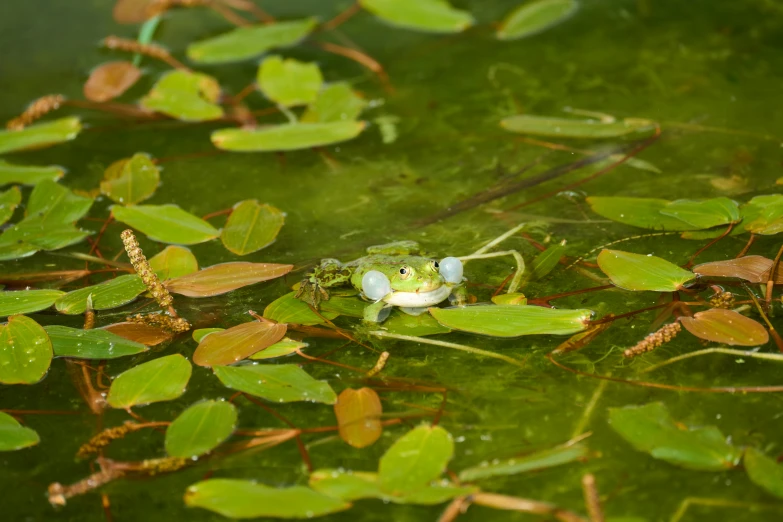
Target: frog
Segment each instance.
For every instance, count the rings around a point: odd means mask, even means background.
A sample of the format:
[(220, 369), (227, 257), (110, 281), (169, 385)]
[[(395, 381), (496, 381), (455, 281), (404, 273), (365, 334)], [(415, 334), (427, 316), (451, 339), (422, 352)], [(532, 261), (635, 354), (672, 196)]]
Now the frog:
[(352, 286), (368, 304), (363, 310), (363, 320), (367, 323), (378, 323), (383, 321), (395, 306), (409, 315), (417, 315), (426, 312), (428, 308), (448, 300), (457, 305), (464, 304), (468, 297), (464, 282), (462, 262), (456, 257), (446, 257), (439, 261), (425, 254), (417, 242), (408, 240), (368, 247), (365, 256), (345, 263), (333, 258), (324, 259), (302, 280), (295, 296), (317, 309), (321, 302), (330, 299), (329, 290)]

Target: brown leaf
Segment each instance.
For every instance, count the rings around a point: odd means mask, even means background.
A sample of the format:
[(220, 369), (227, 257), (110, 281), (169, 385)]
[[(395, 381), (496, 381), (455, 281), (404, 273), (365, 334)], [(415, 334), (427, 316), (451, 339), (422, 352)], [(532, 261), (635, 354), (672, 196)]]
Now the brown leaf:
[(193, 363), (202, 366), (211, 366), (232, 364), (248, 357), (268, 347), (282, 339), (287, 329), (286, 325), (274, 323), (254, 321), (235, 326), (224, 331), (212, 333), (203, 338), (193, 355)]
[(115, 21), (122, 24), (136, 24), (141, 23), (165, 10), (165, 2), (161, 2), (157, 0), (117, 0), (113, 10), (113, 16)]
[(103, 102), (111, 100), (121, 95), (137, 81), (141, 75), (141, 70), (130, 62), (126, 61), (114, 61), (105, 63), (92, 70), (88, 79), (83, 88), (84, 96), (89, 100), (96, 102)]
[(192, 297), (203, 297), (220, 295), (245, 286), (283, 276), (292, 269), (293, 265), (274, 264), (270, 263), (231, 262), (211, 266), (194, 273), (165, 281), (164, 285), (170, 292)]
[(149, 346), (154, 346), (172, 338), (172, 334), (162, 329), (152, 325), (130, 322), (123, 322), (108, 325), (102, 328), (121, 337)]
[(380, 438), (383, 428), (380, 419), (382, 408), (380, 400), (376, 392), (370, 388), (365, 387), (357, 390), (347, 388), (338, 397), (334, 408), (339, 428), (339, 435), (347, 443), (356, 448), (364, 448), (374, 443)]
[(765, 327), (756, 321), (731, 310), (723, 309), (711, 309), (706, 311), (698, 312), (692, 317), (681, 317), (680, 321), (683, 327), (695, 336), (706, 340), (730, 345), (751, 346), (757, 346), (765, 344), (769, 341), (769, 335)]
[[(730, 260), (711, 262), (700, 264), (694, 267), (693, 271), (702, 276), (729, 277), (742, 279), (754, 283), (763, 283), (767, 282), (773, 263), (771, 259), (756, 255), (752, 255)], [(783, 275), (779, 269), (776, 275), (775, 283), (783, 283)]]

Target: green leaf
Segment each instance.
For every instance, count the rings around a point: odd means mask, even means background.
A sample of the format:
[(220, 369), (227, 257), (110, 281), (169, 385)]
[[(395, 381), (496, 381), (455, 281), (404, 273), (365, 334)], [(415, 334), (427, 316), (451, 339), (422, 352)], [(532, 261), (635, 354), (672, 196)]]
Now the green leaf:
[(149, 259), (150, 266), (155, 272), (161, 280), (173, 279), (197, 272), (198, 270), (198, 261), (190, 250), (186, 247), (170, 245), (160, 252)]
[(45, 330), (34, 320), (22, 315), (13, 315), (8, 318), (8, 323), (0, 326), (0, 383), (7, 384), (32, 384), (41, 380), (48, 370), (53, 356), (52, 344)]
[(0, 160), (0, 186), (8, 184), (35, 185), (43, 180), (56, 181), (64, 176), (64, 171), (62, 167), (54, 166), (24, 166), (11, 164), (1, 159)]
[(241, 27), (215, 37), (190, 44), (187, 49), (187, 55), (190, 60), (200, 63), (224, 63), (252, 58), (260, 55), (274, 48), (293, 46), (307, 36), (317, 26), (317, 21), (314, 17), (297, 20), (278, 22), (272, 24)]
[(139, 103), (145, 109), (161, 113), (183, 121), (205, 121), (217, 119), (223, 117), (224, 113), (223, 109), (217, 104), (220, 94), (220, 87), (217, 81), (212, 77), (204, 74), (181, 70), (174, 70), (163, 75), (144, 98)]
[(196, 457), (210, 452), (233, 433), (237, 419), (237, 411), (233, 404), (225, 401), (208, 400), (192, 405), (183, 412), (168, 426), (165, 436), (165, 446), (167, 454), (172, 457), (189, 458)]
[[(264, 310), (263, 317), (280, 323), (289, 324), (310, 325), (323, 324), (324, 322), (322, 318), (310, 309), (308, 305), (302, 301), (294, 297), (295, 293), (291, 292), (282, 296), (271, 303)], [(339, 315), (337, 312), (329, 312), (321, 309), (320, 315), (329, 320), (333, 319)]]
[(534, 280), (538, 280), (549, 274), (557, 265), (561, 257), (565, 255), (566, 248), (564, 244), (557, 244), (549, 247), (538, 255), (537, 255), (532, 264), (531, 278)]
[(40, 438), (34, 430), (23, 426), (15, 419), (11, 416), (3, 412), (0, 412), (0, 451), (13, 451), (32, 446), (40, 443)]
[(305, 401), (332, 404), (336, 403), (336, 395), (327, 382), (316, 380), (298, 366), (293, 364), (271, 365), (264, 365), (254, 364), (242, 366), (217, 366), (213, 368), (214, 373), (221, 381), (227, 387), (266, 399), (272, 402), (282, 402)]
[(351, 317), (362, 318), (365, 308), (369, 304), (356, 296), (347, 296), (331, 295), (329, 299), (320, 303), (320, 313), (327, 312)]
[(497, 337), (515, 337), (523, 335), (547, 334), (552, 335), (569, 335), (584, 330), (593, 311), (582, 309), (571, 310), (547, 308), (529, 305), (490, 305), (486, 304), (451, 308), (429, 308), (430, 312), (440, 324), (448, 328)]
[(289, 355), (308, 346), (309, 344), (297, 341), (284, 337), (283, 339), (265, 349), (257, 352), (249, 357), (251, 360), (259, 360), (275, 358)]
[(420, 425), (407, 433), (393, 444), (381, 458), (379, 464), (379, 482), (383, 490), (395, 494), (405, 494), (412, 493), (439, 477), (444, 471), (454, 452), (454, 443), (450, 434), (440, 426)]
[(78, 117), (69, 117), (51, 121), (34, 124), (19, 130), (0, 130), (0, 154), (21, 150), (43, 147), (60, 143), (74, 139), (81, 130), (81, 124)]
[(743, 452), (726, 442), (725, 438), (716, 427), (710, 426), (688, 429), (680, 428), (674, 421), (665, 406), (659, 401), (640, 406), (629, 406), (621, 408), (610, 408), (610, 424), (615, 431), (638, 450), (648, 453), (653, 457), (683, 467), (697, 470), (718, 471), (736, 467)]
[(680, 321), (682, 326), (692, 334), (701, 339), (730, 345), (751, 346), (760, 346), (766, 344), (769, 340), (769, 335), (766, 328), (760, 323), (731, 310), (717, 308), (695, 313), (692, 317), (681, 316)]
[(468, 482), (496, 476), (509, 475), (548, 468), (573, 462), (587, 457), (589, 451), (585, 445), (579, 443), (568, 446), (561, 446), (540, 451), (520, 457), (501, 461), (494, 461), (489, 464), (464, 469), (459, 474), (460, 481)]
[(241, 256), (260, 250), (273, 243), (285, 221), (285, 214), (277, 208), (267, 204), (259, 204), (257, 200), (245, 200), (235, 205), (221, 234), (221, 239), (225, 247), (231, 252)]
[(339, 82), (327, 85), (319, 92), (317, 97), (308, 107), (300, 119), (302, 123), (320, 123), (357, 120), (361, 113), (369, 103), (355, 93), (347, 82)]
[(183, 394), (192, 372), (192, 365), (181, 355), (175, 354), (148, 361), (122, 373), (113, 380), (106, 400), (113, 408), (129, 408), (133, 406), (176, 399)]
[(193, 363), (202, 366), (213, 366), (233, 364), (250, 356), (272, 345), (282, 339), (287, 329), (286, 325), (267, 322), (251, 321), (205, 337), (199, 344), (193, 355)]
[(743, 462), (746, 471), (751, 481), (776, 497), (783, 498), (783, 466), (771, 458), (765, 455), (755, 448), (750, 447), (745, 450)]
[(65, 291), (42, 289), (44, 290), (37, 290), (5, 291), (0, 292), (0, 316), (8, 316), (18, 314), (30, 313), (46, 309), (53, 305), (57, 299), (65, 294)]
[(89, 210), (93, 202), (91, 198), (75, 195), (67, 188), (53, 181), (45, 180), (38, 183), (34, 188), (28, 201), (25, 221), (34, 219), (43, 225), (66, 223), (72, 223), (82, 218)]
[(270, 101), (283, 106), (290, 107), (309, 104), (315, 100), (323, 84), (323, 78), (317, 63), (306, 63), (293, 59), (284, 59), (280, 56), (274, 55), (266, 58), (262, 61), (257, 74), (257, 82), (260, 90)]
[(14, 212), (21, 202), (21, 190), (15, 186), (3, 192), (0, 192), (0, 225), (4, 224), (12, 217)]
[(603, 249), (596, 260), (600, 268), (612, 281), (617, 286), (624, 289), (634, 291), (652, 291), (669, 292), (679, 290), (687, 282), (695, 278), (693, 273), (659, 257), (636, 254), (622, 251)]
[(441, 33), (451, 33), (460, 32), (473, 25), (474, 20), (469, 12), (453, 8), (446, 0), (359, 0), (360, 5), (383, 20), (395, 26), (426, 32)]
[(335, 144), (356, 138), (366, 126), (365, 122), (342, 121), (325, 123), (291, 123), (265, 127), (257, 129), (248, 129), (230, 128), (214, 131), (211, 136), (211, 140), (216, 147), (223, 150), (245, 152), (265, 152), (298, 150)]
[(383, 328), (390, 333), (413, 336), (423, 336), (447, 333), (452, 330), (442, 325), (433, 317), (429, 314), (421, 314), (417, 316), (412, 316), (399, 311), (393, 311), (391, 315), (383, 324)]
[(647, 120), (633, 119), (611, 122), (604, 122), (597, 120), (583, 120), (568, 118), (548, 117), (522, 114), (505, 118), (500, 123), (501, 127), (511, 132), (541, 136), (568, 138), (593, 139), (616, 138), (639, 132), (651, 131), (655, 125)]
[(51, 325), (44, 328), (50, 338), (55, 356), (88, 359), (112, 359), (144, 352), (149, 349), (143, 344), (126, 339), (106, 330), (100, 329), (85, 330), (55, 325)]
[(293, 265), (266, 263), (236, 262), (229, 262), (211, 266), (190, 274), (185, 275), (166, 281), (165, 286), (170, 292), (193, 297), (203, 297), (220, 295), (242, 287), (280, 277), (286, 274), (292, 269)]
[(141, 205), (130, 207), (124, 207), (115, 205), (110, 208), (115, 219), (144, 233), (151, 239), (165, 243), (188, 245), (200, 243), (219, 237), (219, 231), (206, 221), (183, 210), (178, 206), (173, 204), (163, 205)]
[(92, 306), (94, 310), (101, 310), (115, 308), (132, 301), (140, 294), (145, 291), (146, 287), (140, 277), (134, 274), (126, 274), (98, 284), (72, 291), (62, 296), (55, 301), (55, 307), (59, 312), (72, 315), (84, 313), (87, 308), (87, 299), (92, 298)]
[(119, 160), (108, 167), (105, 172), (104, 179), (100, 185), (101, 192), (117, 203), (128, 205), (134, 205), (152, 196), (160, 183), (159, 168), (154, 164), (149, 155), (142, 153), (138, 153), (130, 158)]
[(579, 6), (577, 0), (538, 0), (531, 2), (526, 2), (515, 9), (501, 22), (496, 34), (497, 38), (501, 40), (511, 40), (521, 38), (539, 33), (563, 21), (575, 13)]
[(647, 229), (676, 231), (693, 230), (693, 226), (679, 219), (661, 214), (661, 210), (670, 202), (664, 199), (620, 197), (588, 197), (587, 200), (593, 211), (602, 216), (621, 223)]
[(738, 222), (740, 218), (739, 208), (736, 202), (728, 198), (721, 197), (707, 200), (693, 200), (683, 199), (670, 202), (660, 210), (661, 214), (675, 218), (691, 225), (696, 229), (704, 229)]
[(0, 237), (0, 260), (5, 260), (26, 257), (35, 253), (40, 250), (56, 250), (77, 243), (91, 233), (81, 230), (68, 223), (44, 223), (42, 219), (36, 218), (26, 218), (19, 223), (8, 228)]
[(753, 233), (763, 235), (773, 235), (783, 231), (783, 195), (779, 194), (771, 194), (773, 195), (757, 196), (753, 198), (740, 208), (743, 219), (742, 225), (744, 229)]
[(348, 509), (351, 504), (318, 493), (307, 487), (298, 486), (287, 488), (273, 488), (252, 481), (235, 479), (210, 479), (192, 485), (187, 489), (184, 499), (187, 506), (204, 508), (230, 518), (255, 518), (259, 517), (292, 518), (311, 518)]

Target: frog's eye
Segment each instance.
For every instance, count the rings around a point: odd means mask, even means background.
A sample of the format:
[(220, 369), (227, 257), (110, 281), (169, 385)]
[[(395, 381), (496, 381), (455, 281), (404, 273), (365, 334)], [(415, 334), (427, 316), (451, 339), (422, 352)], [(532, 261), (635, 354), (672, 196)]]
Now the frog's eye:
[(440, 273), (448, 283), (457, 284), (462, 282), (463, 276), (463, 267), (461, 261), (455, 257), (446, 257), (440, 261)]
[(412, 270), (410, 267), (404, 266), (399, 269), (400, 278), (404, 280), (409, 278), (412, 274)]
[(440, 266), (438, 262), (436, 261), (432, 261), (431, 264), (431, 268), (432, 266), (433, 270), (438, 271), (438, 270)]

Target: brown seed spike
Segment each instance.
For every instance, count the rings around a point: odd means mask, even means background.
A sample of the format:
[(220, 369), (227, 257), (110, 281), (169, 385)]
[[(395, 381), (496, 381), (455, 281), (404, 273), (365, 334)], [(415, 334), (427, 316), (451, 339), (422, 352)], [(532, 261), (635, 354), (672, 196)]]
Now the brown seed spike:
[(21, 130), (46, 114), (59, 108), (65, 100), (65, 96), (58, 94), (54, 94), (41, 97), (33, 101), (20, 116), (9, 121), (6, 126), (8, 130)]
[(653, 350), (658, 347), (670, 341), (680, 332), (682, 328), (680, 322), (673, 322), (665, 325), (655, 332), (650, 334), (634, 346), (624, 351), (623, 354), (626, 358), (631, 358)]
[(171, 307), (173, 303), (173, 299), (171, 295), (161, 283), (154, 271), (151, 268), (138, 243), (132, 230), (126, 229), (121, 235), (126, 251), (135, 270), (158, 303), (161, 308), (166, 309)]

